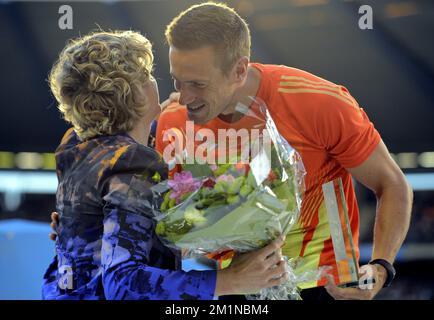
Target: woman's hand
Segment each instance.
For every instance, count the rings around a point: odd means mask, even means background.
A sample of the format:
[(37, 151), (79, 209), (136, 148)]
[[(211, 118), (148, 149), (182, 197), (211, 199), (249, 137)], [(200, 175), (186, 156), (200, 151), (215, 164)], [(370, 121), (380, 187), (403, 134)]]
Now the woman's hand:
[(217, 271), (217, 280), (215, 294), (218, 296), (232, 294), (253, 294), (259, 292), (262, 288), (267, 288), (285, 283), (288, 279), (287, 266), (286, 261), (282, 259), (281, 247), (283, 246), (285, 239), (282, 235), (269, 245), (261, 249), (248, 253), (237, 255), (234, 257), (229, 267), (221, 270)]
[(49, 234), (49, 238), (53, 241), (55, 241), (57, 237), (57, 233), (56, 228), (57, 230), (57, 226), (59, 223), (59, 216), (57, 212), (52, 212), (51, 215), (51, 221), (50, 226), (52, 230), (53, 231)]

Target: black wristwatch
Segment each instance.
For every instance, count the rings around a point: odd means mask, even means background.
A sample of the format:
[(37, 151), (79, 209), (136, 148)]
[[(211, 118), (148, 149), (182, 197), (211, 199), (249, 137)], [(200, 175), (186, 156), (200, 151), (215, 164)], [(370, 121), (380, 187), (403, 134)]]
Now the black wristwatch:
[(387, 277), (383, 287), (389, 287), (391, 284), (396, 274), (395, 268), (394, 268), (392, 264), (391, 264), (387, 261), (383, 259), (375, 259), (371, 261), (370, 260), (369, 264), (374, 265), (374, 264), (378, 264), (382, 266), (386, 269), (387, 273)]

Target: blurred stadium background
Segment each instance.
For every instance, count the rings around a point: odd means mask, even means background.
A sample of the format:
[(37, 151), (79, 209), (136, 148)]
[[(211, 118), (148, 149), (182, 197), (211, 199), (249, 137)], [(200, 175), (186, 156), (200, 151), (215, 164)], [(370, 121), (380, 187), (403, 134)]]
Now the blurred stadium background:
[[(395, 0), (359, 1), (341, 0), (241, 0), (227, 2), (246, 18), (251, 28), (253, 41), (253, 60), (264, 63), (283, 64), (306, 70), (336, 83), (345, 85), (365, 109), (412, 185), (415, 193), (412, 222), (408, 236), (396, 262), (398, 276), (392, 287), (380, 292), (378, 299), (434, 299), (434, 137), (434, 2), (430, 0), (399, 1)], [(67, 40), (100, 27), (104, 29), (130, 29), (140, 31), (153, 41), (156, 60), (156, 73), (162, 101), (172, 91), (166, 47), (163, 35), (166, 25), (179, 11), (198, 1), (172, 0), (150, 1), (16, 1), (0, 0), (0, 100), (1, 106), (0, 129), (0, 299), (39, 299), (42, 275), (54, 253), (54, 245), (48, 238), (50, 213), (53, 209), (57, 182), (53, 152), (67, 127), (60, 117), (46, 81), (51, 65)], [(370, 257), (373, 225), (375, 217), (375, 197), (371, 192), (357, 184), (358, 199), (361, 210), (361, 261), (366, 262)], [(69, 4), (73, 10), (73, 30), (61, 30), (58, 26), (59, 6)], [(357, 23), (361, 16), (358, 12), (360, 5), (371, 5), (374, 21), (372, 30), (361, 30)]]

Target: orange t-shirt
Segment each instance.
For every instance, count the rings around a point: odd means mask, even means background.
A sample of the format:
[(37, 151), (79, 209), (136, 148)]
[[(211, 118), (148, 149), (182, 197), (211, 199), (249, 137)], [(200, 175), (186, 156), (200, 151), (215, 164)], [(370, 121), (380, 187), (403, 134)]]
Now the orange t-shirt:
[[(380, 141), (381, 137), (363, 110), (345, 88), (301, 70), (284, 66), (251, 63), (261, 72), (261, 81), (257, 96), (265, 102), (279, 132), (301, 156), (306, 171), (305, 182), (305, 193), (303, 198), (300, 218), (296, 225), (287, 235), (283, 253), (289, 257), (303, 257), (303, 269), (313, 269), (326, 265), (332, 266), (336, 278), (337, 269), (322, 190), (322, 184), (340, 177), (342, 180), (357, 259), (359, 259), (358, 239), (359, 235), (359, 212), (351, 176), (345, 169), (359, 166), (369, 157)], [(161, 154), (168, 142), (163, 142), (163, 136), (166, 130), (176, 128), (181, 136), (185, 133), (186, 122), (188, 119), (186, 107), (173, 102), (161, 115), (158, 122), (156, 138), (156, 148)], [(218, 129), (233, 128), (243, 128), (246, 124), (242, 117), (238, 122), (229, 124), (216, 117), (205, 125), (194, 125), (195, 131), (206, 127), (216, 133)], [(307, 283), (301, 287), (306, 288), (324, 285), (325, 280), (317, 282)]]

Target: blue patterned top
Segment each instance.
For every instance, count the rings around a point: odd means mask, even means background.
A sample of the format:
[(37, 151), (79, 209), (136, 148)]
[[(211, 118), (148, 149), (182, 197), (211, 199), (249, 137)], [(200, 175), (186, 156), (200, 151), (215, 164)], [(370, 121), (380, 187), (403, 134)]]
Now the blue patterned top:
[(156, 235), (152, 211), (158, 204), (152, 195), (151, 188), (154, 184), (152, 177), (158, 172), (164, 180), (167, 176), (167, 170), (161, 158), (154, 150), (137, 143), (127, 134), (108, 136), (102, 136), (82, 142), (71, 128), (65, 135), (56, 151), (57, 172), (59, 183), (56, 199), (56, 206), (60, 219), (57, 230), (56, 255), (45, 274), (42, 290), (43, 299), (155, 299), (159, 300), (200, 299), (210, 300), (214, 298), (216, 271), (181, 271), (179, 253), (171, 250), (163, 245)]

